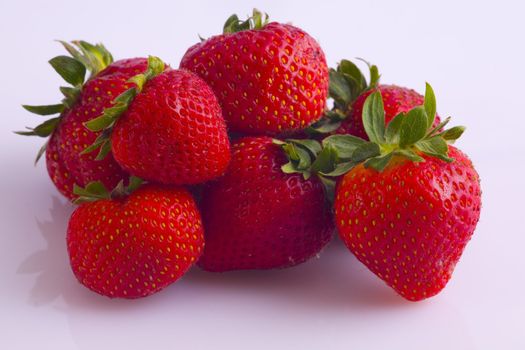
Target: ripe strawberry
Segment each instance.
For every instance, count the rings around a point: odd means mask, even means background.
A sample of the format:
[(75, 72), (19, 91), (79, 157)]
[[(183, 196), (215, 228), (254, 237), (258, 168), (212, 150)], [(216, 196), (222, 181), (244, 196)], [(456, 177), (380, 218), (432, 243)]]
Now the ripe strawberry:
[(318, 253), (332, 237), (333, 227), (330, 211), (325, 201), (321, 182), (317, 178), (304, 179), (300, 174), (285, 174), (280, 169), (286, 162), (286, 156), (282, 149), (268, 137), (246, 137), (235, 141), (232, 145), (233, 157), (227, 172), (223, 177), (205, 186), (201, 203), (205, 229), (206, 247), (203, 255), (197, 265), (208, 271), (223, 271), (241, 269), (265, 269), (289, 267), (303, 262)]
[(189, 48), (181, 62), (180, 67), (195, 72), (210, 85), (222, 106), (224, 116), (231, 131), (251, 134), (265, 134), (269, 135), (286, 134), (302, 129), (321, 118), (323, 112), (328, 91), (328, 71), (324, 54), (317, 42), (304, 31), (291, 25), (273, 22), (268, 24), (267, 16), (254, 9), (253, 16), (241, 23), (236, 15), (230, 16), (224, 27), (224, 33), (210, 38)]
[(427, 86), (424, 107), (416, 107), (405, 115), (401, 114), (384, 127), (385, 115), (380, 92), (374, 92), (366, 100), (363, 110), (363, 119), (370, 142), (348, 135), (335, 135), (324, 140), (325, 146), (333, 149), (337, 156), (348, 157), (336, 169), (350, 169), (338, 183), (334, 207), (337, 227), (344, 242), (360, 261), (406, 299), (416, 301), (430, 297), (438, 293), (445, 287), (466, 245), (473, 233), (479, 218), (481, 202), (479, 178), (470, 160), (459, 150), (446, 144), (457, 139), (463, 133), (464, 127), (456, 127), (440, 132), (448, 120), (433, 128), (436, 103), (431, 88)]
[(76, 188), (76, 194), (80, 195), (81, 200), (96, 200), (79, 206), (72, 215), (67, 229), (67, 244), (72, 269), (79, 282), (96, 293), (113, 298), (135, 298), (144, 297), (157, 292), (179, 279), (193, 264), (201, 254), (204, 245), (203, 232), (200, 215), (195, 203), (189, 192), (182, 188), (145, 185), (121, 198), (112, 199), (101, 183), (92, 183), (84, 190)]
[[(57, 188), (62, 194), (70, 199), (74, 199), (73, 189), (74, 185), (84, 186), (93, 181), (102, 181), (107, 187), (112, 188), (120, 181), (128, 176), (117, 164), (112, 157), (108, 157), (102, 161), (95, 160), (95, 155), (80, 154), (83, 149), (94, 142), (98, 134), (85, 129), (82, 124), (100, 114), (106, 108), (111, 106), (113, 99), (131, 86), (127, 81), (131, 77), (145, 70), (147, 65), (146, 59), (142, 58), (130, 59), (114, 62), (110, 53), (101, 45), (94, 46), (83, 41), (75, 43), (82, 52), (79, 52), (69, 44), (63, 43), (73, 57), (61, 56), (53, 58), (50, 62), (53, 67), (72, 87), (60, 87), (65, 97), (61, 104), (45, 106), (24, 106), (28, 111), (41, 115), (61, 114), (28, 131), (18, 133), (24, 135), (34, 135), (49, 138), (37, 157), (37, 161), (45, 150), (47, 169), (50, 177)], [(91, 71), (91, 78), (84, 83), (86, 70)]]
[[(362, 121), (363, 104), (368, 96), (375, 91), (380, 91), (383, 100), (386, 125), (398, 114), (407, 112), (413, 108), (422, 105), (424, 101), (424, 97), (414, 90), (396, 85), (385, 85), (379, 84), (379, 74), (376, 66), (368, 64), (370, 71), (370, 80), (368, 84), (360, 69), (350, 61), (342, 60), (336, 70), (330, 69), (330, 95), (334, 100), (334, 109), (328, 112), (326, 117), (312, 128), (317, 131), (339, 134), (350, 134), (366, 140), (368, 139)], [(439, 125), (440, 117), (436, 116), (434, 126)]]
[(475, 229), (480, 214), (480, 191), (478, 175), (466, 155), (451, 146), (448, 155), (456, 160), (452, 163), (424, 155), (425, 163), (416, 163), (409, 161), (395, 160), (382, 172), (359, 165), (345, 175), (338, 187), (335, 204), (336, 221), (341, 238), (358, 259), (405, 298), (415, 301), (433, 296), (443, 289), (450, 278), (456, 264)]
[(104, 131), (102, 135), (87, 151), (91, 151), (100, 146), (101, 157), (111, 150), (113, 155), (120, 166), (132, 174), (145, 179), (166, 184), (196, 184), (207, 181), (223, 174), (230, 159), (229, 141), (220, 107), (212, 91), (203, 80), (189, 71), (168, 69), (164, 71), (163, 62), (150, 56), (147, 72), (131, 79), (138, 84), (116, 98), (114, 107), (106, 110), (103, 115), (86, 123), (87, 127), (94, 131)]

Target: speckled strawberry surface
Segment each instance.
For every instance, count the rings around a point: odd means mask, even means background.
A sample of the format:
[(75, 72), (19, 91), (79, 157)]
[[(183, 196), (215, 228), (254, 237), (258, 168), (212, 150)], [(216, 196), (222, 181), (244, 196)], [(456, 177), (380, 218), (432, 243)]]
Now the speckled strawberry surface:
[(426, 162), (416, 163), (406, 160), (395, 161), (382, 172), (359, 165), (345, 175), (338, 185), (334, 207), (336, 224), (341, 238), (359, 260), (405, 298), (415, 301), (431, 297), (443, 289), (449, 280), (456, 264), (473, 233), (480, 215), (481, 195), (478, 175), (467, 156), (450, 145), (449, 156), (456, 160), (450, 164), (434, 157), (424, 156)]
[(215, 93), (222, 107), (224, 116), (231, 130), (248, 134), (265, 134), (272, 135), (289, 133), (304, 128), (321, 118), (328, 92), (328, 70), (324, 54), (318, 43), (304, 31), (291, 25), (272, 22), (259, 29), (246, 30), (212, 37), (189, 48), (181, 62), (180, 67), (195, 72), (209, 84)]
[(204, 81), (189, 71), (181, 70), (168, 70), (149, 81), (114, 126), (111, 138), (112, 151), (113, 155), (122, 168), (141, 178), (166, 184), (196, 184), (207, 181), (223, 174), (230, 159), (230, 148), (225, 124), (220, 107), (212, 91)]
[(133, 298), (143, 297), (159, 291), (180, 278), (200, 256), (204, 245), (203, 230), (199, 212), (193, 199), (187, 190), (180, 188), (165, 188), (153, 185), (145, 185), (124, 199), (102, 200), (83, 204), (77, 208), (71, 217), (67, 232), (67, 244), (72, 269), (79, 282), (95, 292), (108, 297)]
[[(370, 89), (358, 96), (351, 106), (346, 119), (342, 121), (341, 126), (334, 132), (338, 134), (350, 134), (367, 140), (368, 138), (364, 129), (362, 118), (362, 112), (364, 103), (367, 97), (372, 93), (376, 91), (380, 91), (382, 96), (385, 114), (385, 123), (387, 124), (398, 114), (402, 112), (406, 113), (413, 108), (424, 104), (424, 97), (414, 90), (394, 85), (380, 85), (376, 88)], [(440, 121), (439, 115), (435, 117), (434, 126), (438, 125)]]
[(289, 267), (300, 263), (318, 254), (331, 238), (333, 226), (330, 210), (324, 197), (322, 184), (315, 177), (305, 181), (300, 174), (284, 174), (280, 168), (287, 160), (281, 148), (273, 144), (270, 137), (249, 137), (236, 140), (232, 145), (232, 159), (226, 175), (204, 187), (201, 200), (206, 239), (206, 245), (204, 253), (198, 264), (205, 270), (214, 271), (222, 271), (244, 269), (265, 269)]
[(130, 176), (120, 168), (111, 155), (100, 161), (94, 159), (97, 153), (79, 154), (86, 148), (94, 142), (98, 134), (88, 129), (82, 124), (100, 115), (105, 109), (112, 106), (114, 98), (132, 86), (126, 81), (131, 77), (145, 70), (148, 62), (143, 57), (114, 62), (98, 75), (86, 82), (81, 91), (77, 101), (73, 106), (62, 113), (60, 122), (50, 138), (46, 153), (46, 162), (49, 175), (57, 188), (63, 195), (71, 199), (75, 197), (72, 191), (74, 183), (82, 187), (93, 181), (101, 181), (109, 188), (113, 188), (120, 181)]

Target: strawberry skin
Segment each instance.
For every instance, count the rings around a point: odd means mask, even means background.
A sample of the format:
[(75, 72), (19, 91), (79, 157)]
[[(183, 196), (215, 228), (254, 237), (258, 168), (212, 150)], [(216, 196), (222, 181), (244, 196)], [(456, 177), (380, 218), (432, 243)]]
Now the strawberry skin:
[(466, 245), (472, 236), (480, 215), (481, 195), (478, 175), (466, 155), (449, 145), (449, 155), (456, 160), (450, 164), (434, 157), (424, 156), (426, 162), (418, 163), (399, 159), (391, 164), (382, 172), (359, 165), (346, 174), (338, 184), (334, 206), (336, 223), (341, 238), (358, 259), (402, 296), (411, 301), (422, 300), (438, 293), (445, 287)]
[(139, 298), (158, 292), (181, 277), (199, 257), (204, 246), (203, 231), (199, 212), (193, 199), (187, 190), (180, 188), (165, 188), (154, 185), (145, 185), (124, 199), (107, 199), (81, 204), (71, 216), (67, 232), (67, 244), (72, 269), (79, 282), (95, 292), (113, 298)]
[(259, 29), (244, 30), (239, 32), (215, 36), (195, 45), (188, 49), (181, 62), (180, 67), (195, 72), (209, 84), (215, 93), (223, 110), (224, 117), (232, 131), (255, 135), (265, 134), (269, 135), (286, 134), (304, 128), (321, 118), (328, 92), (328, 70), (324, 54), (318, 43), (304, 31), (291, 25), (272, 22)]
[[(423, 105), (425, 97), (414, 90), (394, 85), (380, 85), (376, 88), (367, 90), (358, 96), (351, 106), (346, 118), (342, 121), (341, 126), (337, 129), (335, 133), (340, 134), (350, 134), (361, 138), (367, 140), (368, 138), (363, 126), (362, 115), (363, 106), (366, 99), (370, 94), (376, 91), (380, 91), (383, 99), (385, 115), (385, 123), (387, 124), (397, 115), (402, 112), (405, 113), (417, 106)], [(439, 115), (435, 117), (434, 126), (438, 125), (440, 121)]]
[(305, 181), (301, 174), (284, 174), (281, 170), (281, 166), (288, 161), (281, 148), (273, 143), (270, 137), (248, 137), (239, 139), (232, 144), (232, 160), (226, 174), (216, 181), (208, 184), (204, 189), (201, 203), (205, 228), (206, 248), (197, 265), (206, 270), (219, 272), (228, 270), (285, 268), (301, 263), (320, 252), (330, 239), (334, 230), (330, 212), (324, 197), (323, 186), (317, 178), (313, 177)]
[(49, 175), (58, 190), (69, 199), (76, 198), (72, 191), (74, 183), (82, 187), (93, 181), (101, 181), (109, 188), (115, 187), (118, 182), (128, 177), (128, 176), (110, 155), (103, 160), (95, 160), (96, 154), (80, 154), (83, 150), (94, 142), (98, 134), (87, 130), (83, 124), (102, 113), (104, 109), (112, 106), (114, 98), (131, 86), (127, 81), (130, 77), (146, 69), (147, 61), (143, 58), (136, 58), (114, 62), (96, 76), (85, 83), (76, 104), (62, 113), (60, 122), (50, 138), (46, 151), (46, 164)]
[(149, 81), (114, 126), (111, 137), (112, 154), (121, 166), (132, 174), (148, 180), (166, 184), (195, 184), (207, 181), (223, 174), (230, 159), (230, 147), (225, 122), (222, 116), (220, 107), (212, 91), (204, 81), (189, 71), (179, 70), (167, 70)]

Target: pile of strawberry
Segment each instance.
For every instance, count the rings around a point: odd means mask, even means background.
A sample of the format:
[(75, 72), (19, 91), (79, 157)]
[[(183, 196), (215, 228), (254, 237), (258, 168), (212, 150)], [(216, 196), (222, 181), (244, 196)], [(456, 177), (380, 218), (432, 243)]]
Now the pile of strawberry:
[[(59, 88), (65, 98), (57, 105), (23, 106), (32, 113), (56, 116), (20, 134), (48, 138), (37, 159), (45, 153), (48, 173), (59, 192), (79, 205), (70, 218), (66, 237), (72, 270), (81, 284), (98, 293), (109, 297), (136, 298), (153, 294), (179, 279), (194, 263), (208, 271), (284, 268), (297, 265), (319, 254), (336, 231), (355, 257), (406, 299), (416, 301), (433, 296), (444, 288), (477, 224), (481, 207), (479, 177), (466, 155), (451, 145), (463, 133), (464, 127), (445, 128), (449, 120), (437, 117), (434, 92), (428, 83), (424, 96), (408, 88), (380, 84), (377, 66), (370, 65), (368, 80), (353, 62), (343, 59), (335, 69), (328, 69), (322, 48), (310, 35), (293, 25), (269, 22), (267, 16), (257, 10), (244, 22), (234, 15), (227, 20), (223, 34), (206, 39), (188, 49), (177, 70), (155, 57), (114, 60), (104, 46), (84, 42), (62, 43), (71, 56), (57, 56), (49, 62), (70, 86)], [(333, 108), (327, 109), (327, 100), (332, 100)]]

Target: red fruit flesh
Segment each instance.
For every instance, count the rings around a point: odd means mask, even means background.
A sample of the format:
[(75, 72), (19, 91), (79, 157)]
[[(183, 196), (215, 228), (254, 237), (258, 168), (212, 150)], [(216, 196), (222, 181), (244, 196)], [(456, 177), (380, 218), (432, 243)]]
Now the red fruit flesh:
[[(340, 134), (350, 134), (368, 140), (362, 121), (362, 112), (364, 103), (366, 99), (371, 93), (379, 90), (382, 96), (385, 113), (385, 124), (387, 124), (397, 115), (402, 112), (407, 112), (413, 108), (424, 104), (424, 96), (418, 93), (414, 90), (394, 85), (379, 85), (377, 88), (366, 91), (356, 98), (347, 117), (342, 123), (335, 133)], [(434, 126), (438, 125), (440, 121), (439, 115), (435, 117)]]
[(300, 174), (284, 174), (280, 168), (287, 160), (281, 148), (273, 144), (270, 137), (246, 137), (232, 143), (232, 160), (226, 174), (221, 178), (205, 187), (202, 200), (203, 220), (205, 226), (206, 246), (203, 256), (198, 263), (203, 269), (211, 271), (221, 271), (245, 269), (265, 269), (289, 267), (303, 262), (318, 253), (332, 237), (333, 227), (330, 211), (325, 201), (322, 184), (315, 177), (305, 181)]
[(380, 173), (370, 168), (359, 165), (344, 176), (337, 187), (335, 203), (335, 219), (341, 238), (358, 259), (402, 296), (409, 300), (416, 301), (430, 297), (440, 292), (448, 282), (457, 263), (478, 222), (481, 203), (481, 196), (478, 175), (466, 155), (450, 146), (449, 156), (456, 160), (450, 164), (433, 157), (424, 156), (426, 161), (421, 163), (400, 160)]
[(147, 66), (147, 59), (139, 58), (114, 62), (97, 76), (86, 82), (76, 103), (72, 108), (65, 111), (57, 128), (51, 136), (46, 151), (46, 162), (49, 175), (57, 188), (63, 195), (71, 199), (76, 197), (72, 192), (74, 183), (84, 188), (91, 181), (102, 181), (107, 188), (114, 188), (118, 182), (129, 177), (120, 167), (110, 155), (101, 161), (95, 160), (96, 152), (83, 155), (79, 154), (94, 142), (98, 134), (89, 130), (82, 124), (102, 114), (104, 109), (112, 106), (114, 98), (131, 86), (127, 81), (132, 76), (145, 70)]
[(243, 31), (232, 34), (215, 36), (188, 49), (181, 62), (180, 67), (195, 72), (209, 84), (215, 93), (222, 107), (224, 116), (231, 131), (249, 134), (266, 134), (270, 135), (285, 134), (304, 128), (322, 117), (328, 92), (328, 69), (323, 51), (315, 40), (302, 30), (293, 26), (273, 22), (260, 29)]
[(133, 193), (128, 198), (120, 200), (102, 200), (83, 204), (77, 208), (70, 218), (67, 234), (67, 244), (72, 269), (79, 282), (95, 292), (108, 297), (133, 298), (143, 297), (159, 291), (180, 278), (199, 257), (204, 245), (203, 231), (199, 212), (193, 199), (187, 190), (179, 188), (164, 188), (152, 185), (145, 185)]
[(207, 181), (223, 174), (230, 159), (229, 141), (219, 105), (213, 93), (203, 80), (190, 72), (182, 70), (170, 70), (162, 73), (147, 83), (142, 91), (134, 100), (115, 125), (111, 138), (112, 152), (119, 165), (132, 174), (145, 179), (166, 184), (195, 184)]

